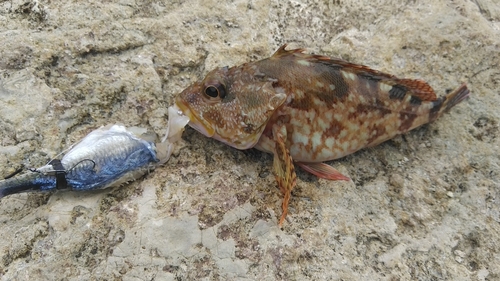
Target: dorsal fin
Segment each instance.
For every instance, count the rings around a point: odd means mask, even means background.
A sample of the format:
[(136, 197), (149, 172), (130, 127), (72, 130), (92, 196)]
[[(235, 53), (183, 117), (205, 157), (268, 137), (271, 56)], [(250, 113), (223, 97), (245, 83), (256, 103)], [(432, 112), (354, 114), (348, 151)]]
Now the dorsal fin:
[(277, 59), (292, 55), (297, 57), (303, 60), (307, 60), (313, 63), (315, 62), (330, 66), (334, 68), (353, 73), (365, 79), (373, 80), (382, 82), (392, 86), (398, 86), (405, 89), (405, 91), (422, 101), (433, 101), (438, 99), (432, 87), (422, 80), (412, 79), (400, 79), (393, 75), (372, 69), (367, 66), (348, 62), (341, 59), (335, 59), (320, 55), (304, 54), (305, 49), (299, 48), (300, 49), (285, 50), (288, 44), (284, 44), (273, 54), (272, 58)]
[(407, 88), (411, 94), (413, 96), (418, 98), (423, 101), (432, 101), (437, 100), (437, 97), (434, 91), (430, 85), (426, 82), (422, 80), (402, 79), (395, 79), (395, 81), (397, 85), (401, 85)]
[(431, 86), (426, 81), (415, 79), (400, 79), (393, 75), (378, 71), (365, 66), (347, 62), (339, 59), (333, 59), (323, 56), (310, 55), (312, 58), (326, 65), (330, 65), (333, 67), (342, 69), (344, 71), (351, 72), (363, 78), (383, 82), (393, 86), (402, 86), (413, 96), (423, 101), (432, 101), (437, 100), (437, 96)]
[(304, 53), (305, 49), (299, 48), (300, 49), (285, 50), (288, 44), (283, 44), (272, 56), (272, 58), (279, 58), (288, 55), (300, 53), (298, 54)]

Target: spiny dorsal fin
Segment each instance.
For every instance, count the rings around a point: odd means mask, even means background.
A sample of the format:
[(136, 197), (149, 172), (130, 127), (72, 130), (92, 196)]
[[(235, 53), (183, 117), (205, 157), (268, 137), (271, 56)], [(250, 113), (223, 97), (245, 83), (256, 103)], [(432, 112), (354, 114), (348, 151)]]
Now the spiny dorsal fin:
[(437, 100), (437, 96), (432, 88), (429, 84), (422, 80), (402, 79), (397, 79), (397, 78), (393, 81), (398, 85), (400, 85), (405, 87), (408, 89), (412, 96), (416, 97), (423, 101), (432, 101)]
[(392, 86), (397, 86), (404, 87), (411, 95), (416, 97), (423, 101), (433, 101), (437, 99), (437, 97), (431, 86), (426, 81), (415, 79), (400, 79), (393, 75), (372, 69), (366, 66), (347, 62), (339, 59), (333, 59), (323, 56), (310, 55), (311, 57), (320, 62), (327, 65), (331, 65), (332, 67), (339, 68), (344, 71), (351, 72), (363, 78), (382, 82)]
[(285, 50), (288, 44), (283, 44), (272, 56), (272, 58), (279, 58), (284, 56), (293, 54), (302, 53), (306, 50), (305, 49), (299, 48), (300, 49)]
[(423, 101), (433, 101), (438, 99), (432, 87), (422, 80), (412, 79), (400, 79), (393, 75), (372, 69), (370, 67), (345, 61), (341, 59), (335, 59), (320, 55), (304, 54), (305, 49), (299, 48), (300, 49), (285, 50), (288, 44), (284, 44), (273, 54), (272, 58), (277, 59), (292, 55), (296, 56), (302, 60), (307, 60), (313, 63), (315, 62), (324, 64), (343, 71), (351, 72), (363, 78), (382, 82), (392, 86), (404, 87), (405, 91), (417, 98)]

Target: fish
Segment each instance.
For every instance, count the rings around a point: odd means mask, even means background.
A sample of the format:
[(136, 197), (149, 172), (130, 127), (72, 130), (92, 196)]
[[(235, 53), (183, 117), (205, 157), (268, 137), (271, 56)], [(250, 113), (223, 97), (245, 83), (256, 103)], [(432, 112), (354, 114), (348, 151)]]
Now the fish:
[(446, 95), (438, 98), (430, 85), (424, 81), (415, 79), (404, 79), (361, 65), (330, 57), (305, 53), (304, 49), (286, 49), (286, 43), (269, 58), (231, 67), (220, 67), (209, 72), (203, 79), (192, 84), (175, 97), (175, 103), (190, 120), (188, 125), (203, 134), (240, 150), (253, 148), (273, 154), (273, 171), (279, 188), (283, 194), (282, 214), (278, 224), (281, 228), (287, 215), (291, 192), (296, 184), (295, 164), (317, 177), (332, 180), (349, 180), (351, 179), (323, 162), (338, 159), (364, 148), (371, 147), (425, 124), (431, 122), (468, 97), (470, 93), (465, 83)]
[(138, 136), (132, 129), (116, 124), (98, 128), (87, 135), (79, 142), (68, 150), (61, 159), (54, 158), (44, 166), (32, 169), (27, 173), (0, 181), (0, 198), (17, 193), (35, 191), (72, 190), (76, 191), (102, 189), (123, 184), (134, 180), (140, 177), (157, 166), (166, 162), (171, 155), (173, 143), (179, 140), (184, 127), (190, 121), (187, 117), (180, 114), (176, 107), (170, 107), (169, 112), (169, 123), (166, 136), (161, 143), (156, 144), (142, 135)]

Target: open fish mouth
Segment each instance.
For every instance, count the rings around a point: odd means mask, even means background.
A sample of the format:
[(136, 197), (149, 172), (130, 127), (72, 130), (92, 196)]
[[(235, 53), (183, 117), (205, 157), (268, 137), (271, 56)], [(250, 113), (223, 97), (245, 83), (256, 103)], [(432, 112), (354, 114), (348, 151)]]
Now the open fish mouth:
[(182, 113), (189, 118), (190, 121), (189, 121), (188, 125), (202, 134), (208, 137), (213, 137), (215, 133), (215, 129), (208, 122), (201, 118), (192, 111), (189, 106), (185, 104), (182, 100), (177, 100), (176, 103)]

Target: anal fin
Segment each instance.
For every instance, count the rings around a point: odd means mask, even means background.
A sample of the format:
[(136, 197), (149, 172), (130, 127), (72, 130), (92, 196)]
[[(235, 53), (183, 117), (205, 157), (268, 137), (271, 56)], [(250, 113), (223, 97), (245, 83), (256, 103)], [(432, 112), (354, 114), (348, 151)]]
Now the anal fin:
[(345, 176), (337, 170), (331, 166), (324, 163), (311, 163), (297, 162), (297, 163), (301, 168), (310, 173), (320, 178), (331, 180), (342, 180), (349, 181), (350, 179), (351, 178)]

